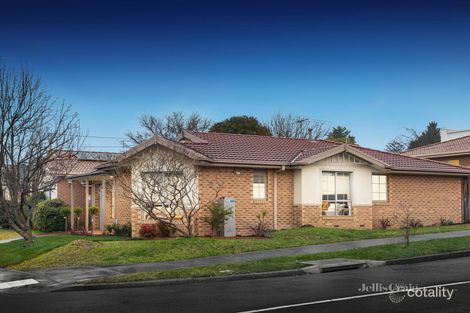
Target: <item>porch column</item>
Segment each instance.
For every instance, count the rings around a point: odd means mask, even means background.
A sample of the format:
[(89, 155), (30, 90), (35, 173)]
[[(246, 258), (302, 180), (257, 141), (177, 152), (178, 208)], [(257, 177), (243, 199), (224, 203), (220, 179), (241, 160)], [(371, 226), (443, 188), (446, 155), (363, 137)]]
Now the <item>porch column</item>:
[(71, 230), (74, 231), (74, 182), (72, 179), (70, 188), (71, 196), (71, 211), (70, 218), (71, 218), (70, 222)]
[(106, 181), (103, 177), (101, 185), (100, 209), (100, 230), (103, 231), (104, 231), (105, 220), (106, 212)]
[(90, 180), (86, 179), (85, 187), (86, 189), (85, 196), (86, 194), (85, 209), (85, 230), (88, 231), (89, 229), (89, 192), (89, 181)]

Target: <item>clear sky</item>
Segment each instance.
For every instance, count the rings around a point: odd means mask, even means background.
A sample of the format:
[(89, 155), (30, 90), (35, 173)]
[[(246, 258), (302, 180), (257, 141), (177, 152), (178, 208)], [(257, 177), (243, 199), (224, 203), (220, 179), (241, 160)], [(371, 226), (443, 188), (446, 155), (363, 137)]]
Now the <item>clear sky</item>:
[[(394, 136), (404, 133), (406, 127), (422, 129), (429, 120), (436, 120), (440, 126), (459, 129), (470, 128), (470, 1), (379, 1), (270, 1), (266, 0), (234, 1), (111, 1), (66, 1), (54, 2), (44, 1), (2, 1), (0, 9), (0, 56), (7, 65), (16, 66), (22, 64), (41, 76), (50, 93), (72, 105), (80, 115), (82, 125), (90, 135), (122, 137), (126, 131), (137, 129), (137, 117), (142, 114), (162, 115), (175, 110), (190, 112), (196, 111), (215, 120), (241, 114), (254, 115), (263, 120), (278, 111), (304, 115), (350, 128), (361, 145), (382, 148)], [(102, 150), (109, 146), (117, 146), (116, 141), (90, 138), (87, 143), (89, 149)]]

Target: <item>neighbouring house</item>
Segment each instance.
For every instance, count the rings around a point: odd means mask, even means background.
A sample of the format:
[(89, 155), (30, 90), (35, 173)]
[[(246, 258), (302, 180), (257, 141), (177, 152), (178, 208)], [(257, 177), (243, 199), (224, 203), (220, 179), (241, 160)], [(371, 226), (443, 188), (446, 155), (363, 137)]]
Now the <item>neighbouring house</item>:
[[(468, 135), (461, 137), (456, 137), (452, 139), (448, 139), (439, 143), (432, 144), (412, 149), (405, 152), (402, 154), (404, 155), (434, 160), (460, 166), (470, 167), (470, 132), (468, 131)], [(462, 131), (458, 133), (465, 132)]]
[[(392, 218), (405, 207), (425, 225), (438, 224), (442, 217), (458, 223), (470, 221), (468, 202), (468, 180), (470, 176), (470, 169), (441, 162), (365, 148), (357, 145), (341, 144), (329, 141), (270, 137), (266, 136), (194, 132), (183, 132), (176, 143), (156, 136), (125, 152), (113, 161), (98, 165), (92, 171), (69, 177), (70, 183), (85, 186), (83, 199), (96, 198), (101, 210), (99, 229), (117, 218), (123, 221), (131, 220), (133, 236), (137, 237), (140, 226), (148, 221), (147, 215), (132, 201), (122, 185), (123, 180), (132, 186), (145, 173), (139, 172), (137, 163), (150, 161), (162, 153), (169, 151), (185, 156), (198, 171), (196, 192), (202, 203), (209, 203), (215, 195), (212, 185), (216, 182), (221, 182), (217, 197), (234, 198), (236, 205), (235, 223), (237, 235), (250, 235), (250, 227), (256, 222), (256, 214), (262, 210), (268, 210), (267, 220), (272, 229), (280, 229), (311, 225), (319, 227), (368, 228), (378, 227), (382, 218), (390, 218), (396, 227), (399, 221)], [(203, 218), (208, 212), (202, 207), (195, 221), (195, 234), (208, 236), (212, 231)], [(127, 171), (119, 171), (120, 178), (115, 169), (120, 167), (127, 167)], [(100, 195), (94, 197), (92, 185)]]
[(470, 129), (460, 130), (454, 130), (445, 128), (441, 128), (440, 132), (441, 142), (449, 141), (450, 140), (468, 136), (470, 136)]
[[(99, 186), (92, 182), (87, 187), (84, 181), (74, 180), (70, 178), (90, 173), (95, 171), (96, 167), (116, 159), (119, 154), (110, 152), (78, 151), (66, 152), (73, 154), (70, 158), (70, 168), (68, 168), (66, 174), (55, 173), (56, 182), (51, 189), (46, 192), (46, 198), (51, 199), (59, 198), (72, 208), (79, 207), (83, 209), (80, 219), (83, 223), (83, 229), (86, 223), (86, 207), (94, 205), (99, 202), (100, 194)], [(77, 228), (73, 224), (77, 222), (75, 215), (71, 222), (72, 228)], [(86, 196), (86, 188), (90, 190)], [(99, 215), (98, 218), (98, 224), (99, 226)]]

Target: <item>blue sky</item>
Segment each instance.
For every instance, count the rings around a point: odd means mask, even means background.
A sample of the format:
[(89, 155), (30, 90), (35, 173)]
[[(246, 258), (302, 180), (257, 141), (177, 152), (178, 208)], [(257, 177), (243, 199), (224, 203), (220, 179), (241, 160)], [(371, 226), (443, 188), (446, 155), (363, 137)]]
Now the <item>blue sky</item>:
[[(361, 145), (383, 149), (387, 141), (404, 132), (406, 127), (421, 129), (431, 120), (436, 120), (440, 126), (452, 128), (470, 128), (470, 1), (256, 1), (169, 1), (119, 1), (94, 3), (85, 1), (10, 1), (2, 4), (0, 15), (0, 56), (8, 66), (24, 65), (41, 76), (50, 93), (72, 105), (80, 115), (82, 126), (93, 136), (122, 137), (126, 131), (138, 128), (137, 117), (142, 114), (162, 115), (175, 110), (198, 112), (217, 121), (232, 115), (248, 114), (265, 120), (278, 111), (306, 115), (314, 119), (329, 121), (332, 126), (340, 124), (349, 127)], [(87, 144), (91, 150), (113, 149), (117, 141), (89, 138)]]

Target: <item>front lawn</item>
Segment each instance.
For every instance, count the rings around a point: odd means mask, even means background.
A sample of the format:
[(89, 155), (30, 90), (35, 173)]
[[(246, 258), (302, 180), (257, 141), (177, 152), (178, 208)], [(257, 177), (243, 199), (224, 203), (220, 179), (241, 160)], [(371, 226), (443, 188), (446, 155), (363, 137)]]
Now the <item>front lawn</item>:
[(4, 267), (13, 264), (17, 264), (44, 254), (54, 249), (67, 244), (75, 240), (82, 239), (97, 241), (112, 240), (122, 240), (127, 238), (104, 236), (92, 236), (94, 237), (87, 236), (65, 235), (52, 235), (43, 237), (35, 238), (33, 245), (25, 245), (25, 240), (19, 240), (4, 244), (0, 244), (0, 267)]
[[(275, 232), (271, 238), (261, 239), (250, 238), (222, 239), (196, 237), (192, 238), (178, 238), (163, 240), (155, 240), (147, 241), (141, 240), (123, 241), (104, 241), (92, 247), (82, 247), (70, 244), (65, 245), (15, 266), (16, 269), (32, 269), (56, 267), (70, 267), (94, 265), (109, 265), (154, 262), (168, 261), (227, 254), (234, 254), (244, 252), (338, 242), (398, 236), (402, 236), (402, 231), (397, 229), (383, 230), (353, 230), (329, 228), (297, 228)], [(470, 225), (452, 225), (440, 227), (424, 227), (414, 230), (415, 234), (455, 231), (470, 229)], [(3, 250), (0, 245), (0, 255)], [(8, 263), (14, 264), (19, 262)]]
[(298, 262), (336, 258), (386, 260), (426, 255), (470, 249), (470, 236), (460, 238), (440, 239), (428, 241), (414, 242), (407, 248), (402, 244), (387, 245), (334, 252), (298, 256), (270, 258), (261, 260), (238, 263), (218, 265), (194, 268), (183, 268), (179, 269), (154, 272), (146, 272), (99, 278), (84, 282), (88, 284), (97, 283), (113, 283), (139, 281), (179, 278), (192, 278), (201, 277), (224, 276), (236, 274), (256, 273), (283, 270), (297, 269), (308, 266)]
[(0, 228), (0, 240), (5, 240), (14, 238), (19, 237), (21, 237), (15, 231), (7, 229)]

